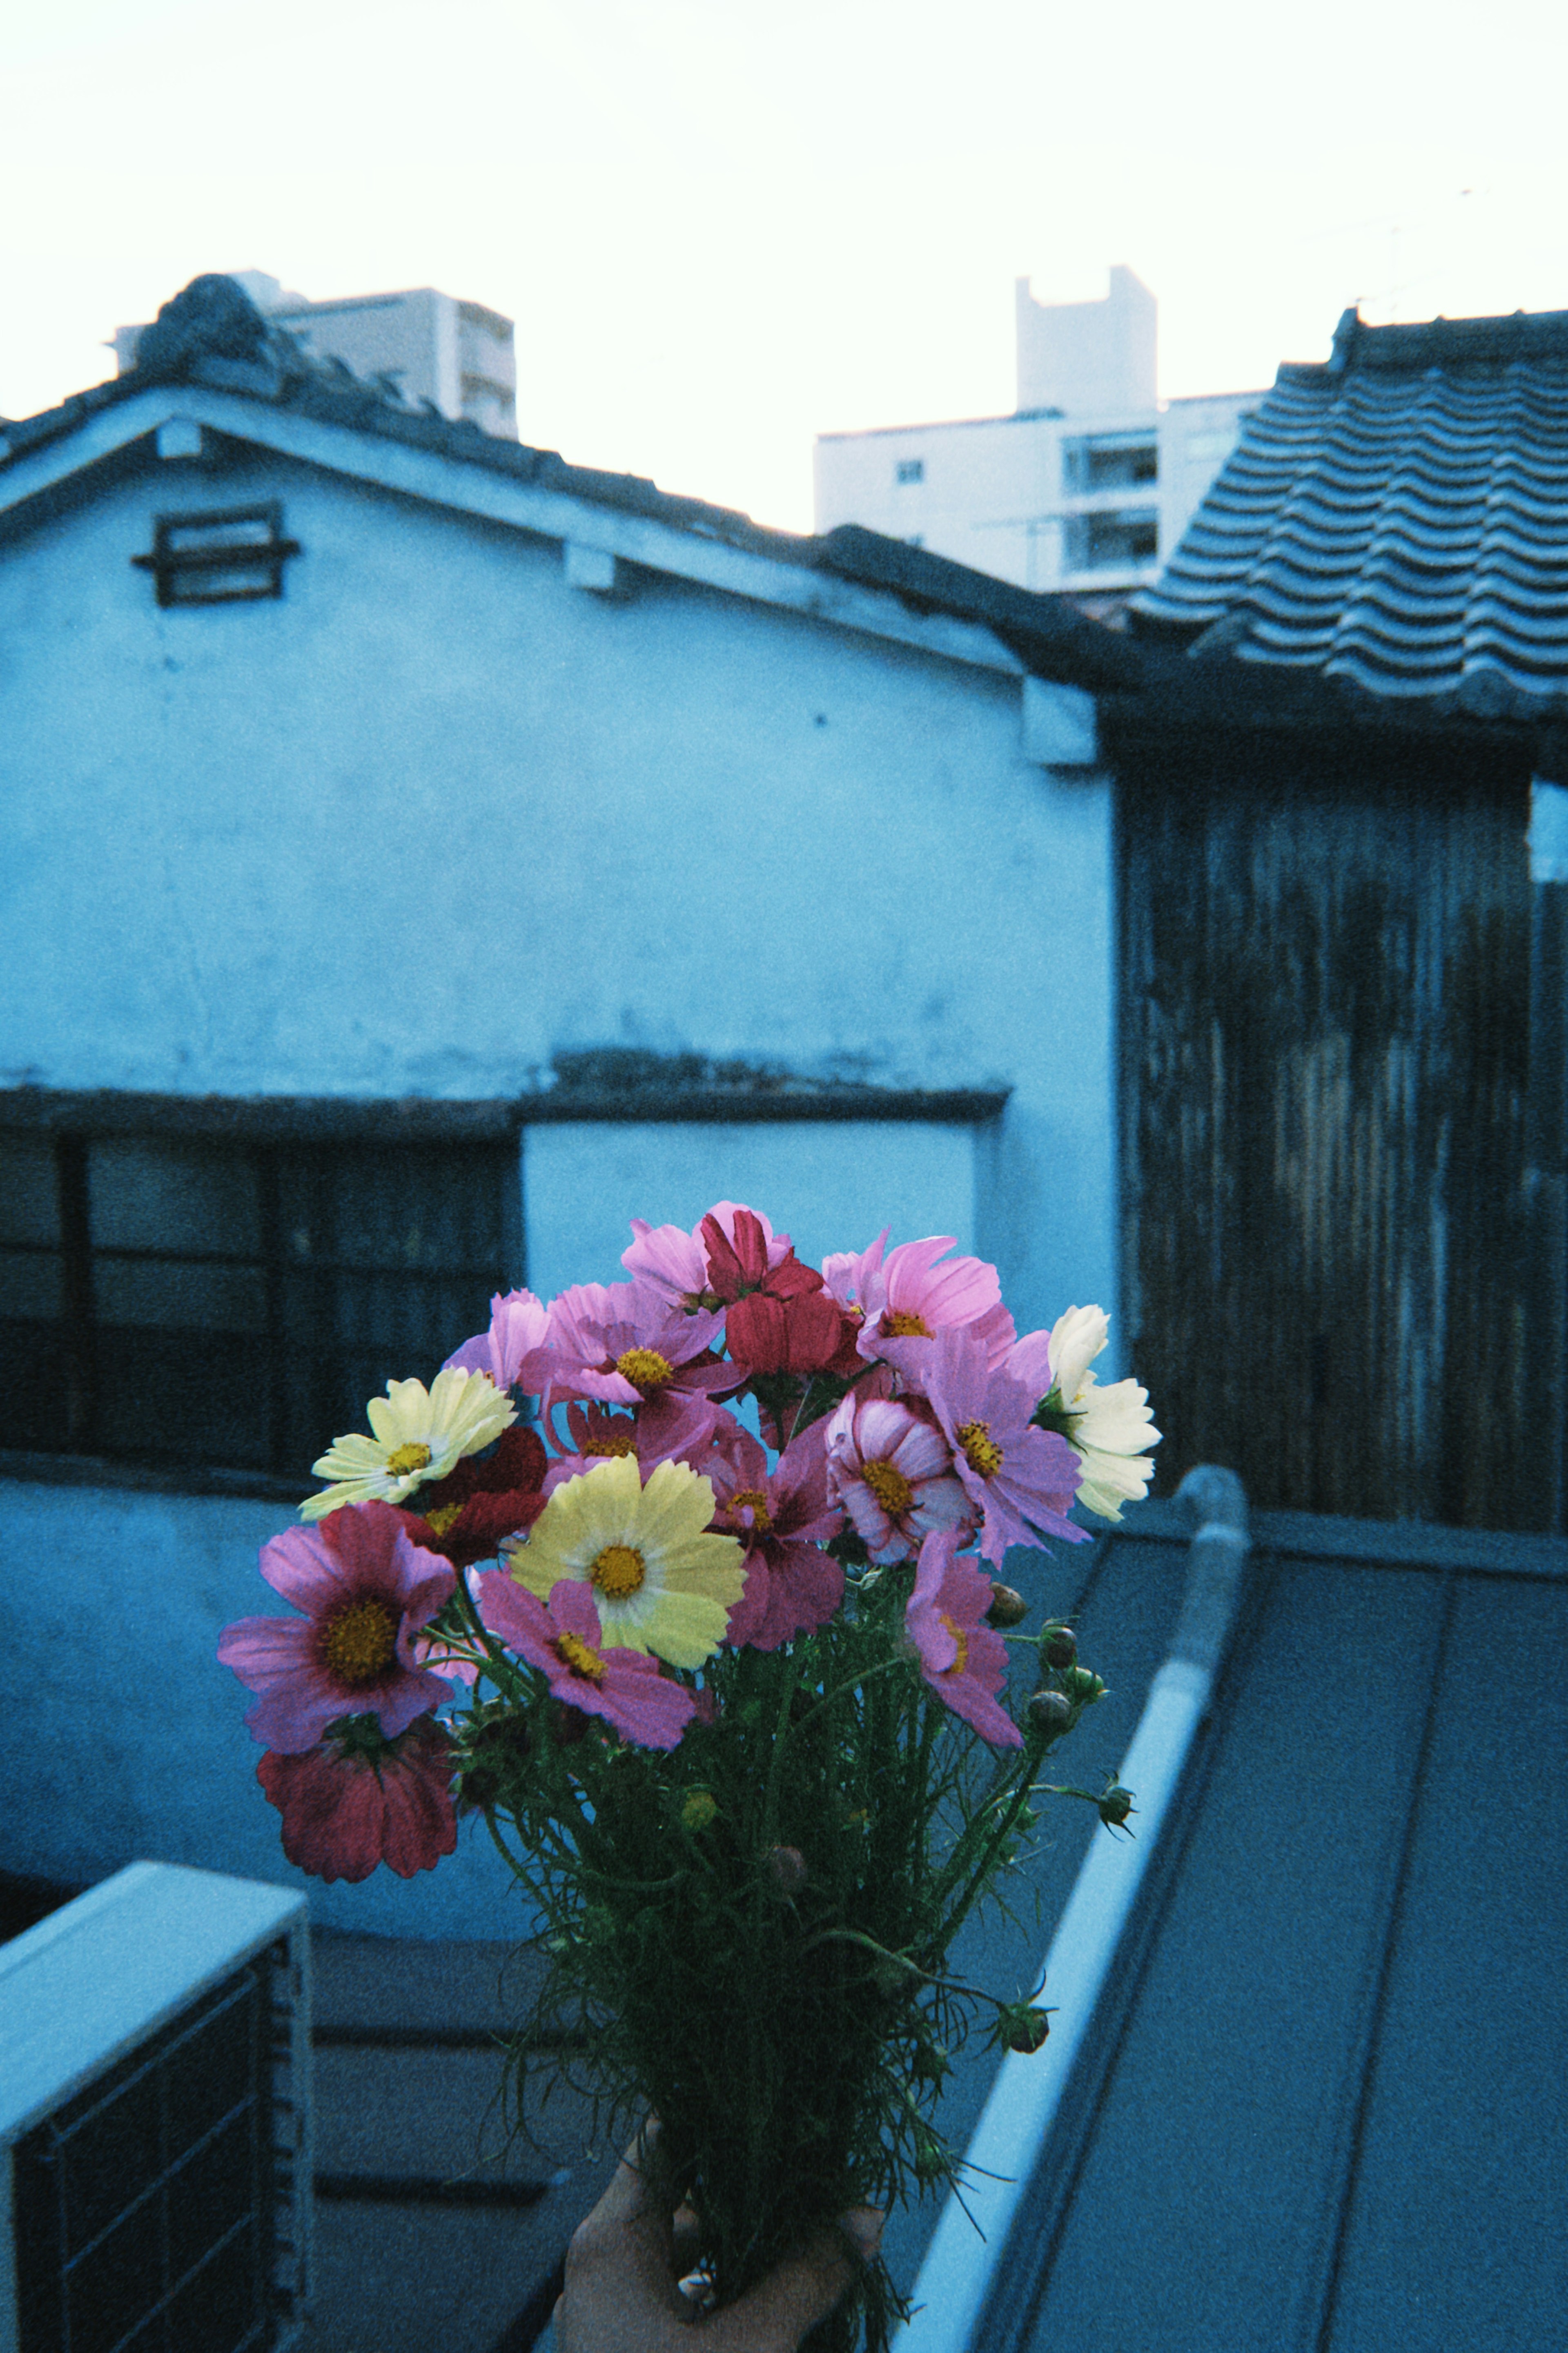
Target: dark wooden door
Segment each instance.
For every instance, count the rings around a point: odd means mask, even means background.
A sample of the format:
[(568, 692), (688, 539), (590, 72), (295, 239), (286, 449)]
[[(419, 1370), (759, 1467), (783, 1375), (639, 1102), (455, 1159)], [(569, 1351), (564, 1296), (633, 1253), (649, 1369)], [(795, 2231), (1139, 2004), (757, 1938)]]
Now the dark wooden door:
[(1532, 1476), (1524, 1244), (1524, 1166), (1530, 962), (1527, 776), (1341, 753), (1293, 760), (1232, 756), (1166, 770), (1150, 758), (1126, 771), (1120, 805), (1121, 1120), (1125, 1306), (1133, 1359), (1163, 1427), (1162, 1488), (1199, 1460), (1235, 1467), (1258, 1504), (1519, 1529), (1549, 1524), (1551, 1481)]

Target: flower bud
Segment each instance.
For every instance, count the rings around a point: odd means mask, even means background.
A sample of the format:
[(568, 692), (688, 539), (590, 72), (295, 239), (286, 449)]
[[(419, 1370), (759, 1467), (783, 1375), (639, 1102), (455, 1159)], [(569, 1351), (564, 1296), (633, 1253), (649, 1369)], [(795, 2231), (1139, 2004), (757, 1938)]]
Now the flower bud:
[(771, 1850), (767, 1860), (769, 1874), (781, 1895), (792, 1900), (805, 1889), (809, 1874), (805, 1860), (799, 1850), (792, 1846), (778, 1846)]
[(681, 1804), (680, 1818), (685, 1830), (693, 1833), (700, 1832), (710, 1825), (718, 1812), (717, 1802), (710, 1789), (697, 1788), (688, 1792)]
[(1022, 1596), (1014, 1588), (994, 1581), (990, 1604), (985, 1614), (985, 1623), (994, 1628), (1012, 1627), (1020, 1623), (1026, 1615), (1027, 1607)]
[(1093, 1704), (1105, 1694), (1106, 1687), (1100, 1678), (1090, 1671), (1075, 1665), (1062, 1673), (1062, 1687), (1074, 1705), (1080, 1708)]
[(1056, 1737), (1066, 1732), (1071, 1725), (1073, 1711), (1070, 1702), (1059, 1691), (1043, 1690), (1035, 1693), (1028, 1701), (1026, 1713), (1030, 1726), (1036, 1733)]
[(1121, 1786), (1112, 1778), (1097, 1802), (1102, 1822), (1109, 1828), (1125, 1827), (1128, 1816), (1134, 1810), (1133, 1793)]
[(952, 2069), (947, 2047), (938, 2041), (923, 2041), (918, 2045), (912, 2063), (912, 2072), (918, 2079), (939, 2084)]
[(1054, 1669), (1062, 1670), (1074, 1667), (1077, 1658), (1076, 1638), (1071, 1629), (1063, 1627), (1050, 1629), (1040, 1645), (1041, 1656), (1045, 1663)]
[(1049, 2031), (1048, 2017), (1045, 2010), (1027, 2004), (1005, 2005), (999, 2015), (996, 2034), (1003, 2047), (1010, 2052), (1027, 2053), (1037, 2052), (1047, 2038)]

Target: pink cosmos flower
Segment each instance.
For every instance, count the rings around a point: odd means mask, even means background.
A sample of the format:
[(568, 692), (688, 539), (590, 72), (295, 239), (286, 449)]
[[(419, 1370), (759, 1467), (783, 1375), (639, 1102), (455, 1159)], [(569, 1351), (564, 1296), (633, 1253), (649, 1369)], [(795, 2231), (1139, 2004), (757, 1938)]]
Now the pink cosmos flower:
[(529, 1290), (491, 1296), (491, 1321), (488, 1331), (468, 1341), (447, 1359), (442, 1368), (486, 1372), (501, 1393), (519, 1387), (528, 1395), (538, 1395), (547, 1387), (552, 1361), (548, 1345), (549, 1309)]
[(829, 1420), (826, 1434), (829, 1493), (838, 1499), (867, 1546), (871, 1563), (880, 1565), (909, 1558), (932, 1530), (972, 1527), (973, 1508), (953, 1469), (952, 1455), (941, 1430), (897, 1399), (853, 1395), (845, 1398)]
[(542, 1484), (547, 1496), (567, 1479), (584, 1473), (596, 1460), (635, 1453), (645, 1475), (663, 1460), (692, 1461), (707, 1449), (718, 1420), (731, 1419), (698, 1394), (676, 1392), (653, 1398), (634, 1410), (624, 1410), (595, 1400), (570, 1402), (564, 1407), (569, 1440), (561, 1440), (552, 1415), (550, 1434), (557, 1444), (569, 1443), (571, 1451), (552, 1461)]
[(938, 1263), (953, 1246), (954, 1238), (935, 1236), (899, 1246), (865, 1276), (866, 1290), (860, 1301), (866, 1317), (857, 1343), (862, 1358), (889, 1360), (918, 1389), (926, 1345), (938, 1331), (955, 1326), (970, 1328), (984, 1341), (990, 1363), (1000, 1364), (1016, 1335), (1012, 1316), (1002, 1303), (996, 1268), (974, 1258), (963, 1256)]
[(622, 1255), (622, 1264), (635, 1279), (644, 1281), (686, 1310), (710, 1309), (720, 1302), (710, 1287), (708, 1248), (702, 1231), (709, 1219), (713, 1219), (729, 1243), (734, 1244), (737, 1219), (742, 1215), (753, 1219), (762, 1230), (768, 1267), (777, 1267), (791, 1254), (792, 1243), (788, 1235), (775, 1236), (767, 1217), (726, 1199), (716, 1204), (689, 1234), (672, 1224), (654, 1229), (643, 1219), (630, 1220), (635, 1240)]
[(286, 1756), (300, 1755), (315, 1746), (329, 1723), (348, 1715), (373, 1714), (388, 1740), (450, 1695), (445, 1683), (420, 1665), (413, 1639), (453, 1593), (453, 1565), (410, 1541), (401, 1512), (383, 1502), (342, 1507), (312, 1525), (290, 1528), (262, 1548), (259, 1569), (269, 1584), (305, 1614), (302, 1618), (253, 1617), (230, 1624), (220, 1639), (217, 1654), (259, 1698), (245, 1718), (256, 1739)]
[(1003, 1638), (982, 1623), (992, 1599), (992, 1582), (972, 1561), (957, 1557), (958, 1538), (950, 1531), (935, 1531), (922, 1543), (913, 1592), (906, 1609), (906, 1627), (919, 1656), (921, 1674), (946, 1704), (994, 1745), (1023, 1746), (1022, 1734), (994, 1695), (1005, 1684), (1007, 1671), (1006, 1645)]
[(258, 1763), (256, 1775), (269, 1801), (282, 1814), (281, 1835), (285, 1854), (296, 1866), (328, 1882), (363, 1882), (381, 1862), (406, 1879), (456, 1849), (458, 1828), (453, 1797), (450, 1742), (445, 1731), (426, 1713), (393, 1742), (380, 1742), (361, 1719), (339, 1736), (300, 1754), (267, 1753)]
[(864, 1252), (832, 1253), (824, 1259), (821, 1271), (826, 1287), (845, 1309), (858, 1309), (863, 1315), (873, 1282), (879, 1278), (889, 1228), (886, 1228)]
[(694, 1695), (684, 1685), (665, 1676), (653, 1655), (620, 1647), (605, 1648), (601, 1620), (587, 1583), (568, 1577), (558, 1579), (543, 1601), (502, 1571), (483, 1573), (475, 1582), (481, 1619), (489, 1630), (548, 1676), (554, 1696), (583, 1713), (604, 1717), (619, 1732), (642, 1746), (674, 1749), (696, 1708)]
[(764, 1449), (736, 1425), (739, 1444), (727, 1461), (716, 1447), (699, 1468), (712, 1480), (716, 1501), (714, 1529), (738, 1537), (744, 1546), (745, 1591), (730, 1610), (725, 1642), (773, 1651), (798, 1632), (813, 1630), (832, 1617), (843, 1599), (843, 1565), (819, 1548), (843, 1528), (843, 1512), (827, 1495), (825, 1423), (817, 1421), (791, 1441), (770, 1475)]
[(927, 1344), (921, 1373), (922, 1388), (953, 1451), (953, 1467), (973, 1501), (984, 1514), (980, 1554), (1000, 1569), (1008, 1545), (1037, 1543), (1038, 1535), (1053, 1535), (1075, 1542), (1086, 1541), (1089, 1534), (1066, 1516), (1079, 1478), (1079, 1460), (1065, 1440), (1030, 1425), (1037, 1399), (1019, 1383), (990, 1366), (985, 1342), (971, 1328), (949, 1327)]
[(713, 1358), (710, 1345), (722, 1331), (722, 1315), (705, 1309), (689, 1314), (647, 1284), (635, 1282), (610, 1286), (588, 1283), (574, 1286), (558, 1295), (550, 1309), (550, 1335), (555, 1360), (551, 1381), (550, 1398), (578, 1396), (625, 1405), (637, 1405), (681, 1392), (704, 1394), (738, 1386), (735, 1369)]

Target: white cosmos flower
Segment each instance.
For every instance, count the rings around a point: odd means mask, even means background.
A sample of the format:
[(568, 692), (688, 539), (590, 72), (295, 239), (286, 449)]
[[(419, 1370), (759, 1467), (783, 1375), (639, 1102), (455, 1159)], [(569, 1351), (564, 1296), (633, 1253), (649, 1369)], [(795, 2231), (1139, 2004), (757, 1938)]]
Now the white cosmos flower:
[(516, 1420), (516, 1410), (486, 1373), (448, 1368), (438, 1373), (429, 1392), (419, 1380), (388, 1381), (386, 1398), (371, 1398), (367, 1409), (374, 1437), (356, 1433), (340, 1437), (312, 1467), (316, 1474), (336, 1482), (303, 1502), (300, 1515), (310, 1522), (347, 1504), (379, 1499), (397, 1505), (420, 1484), (443, 1478), (461, 1458), (478, 1451)]
[(1142, 1498), (1146, 1493), (1153, 1471), (1144, 1451), (1159, 1441), (1161, 1434), (1153, 1426), (1145, 1389), (1130, 1378), (1100, 1388), (1089, 1366), (1107, 1344), (1110, 1320), (1099, 1307), (1069, 1308), (1052, 1327), (1048, 1343), (1053, 1388), (1049, 1404), (1062, 1418), (1058, 1426), (1082, 1460), (1083, 1470), (1075, 1498), (1109, 1521), (1121, 1520), (1122, 1503)]

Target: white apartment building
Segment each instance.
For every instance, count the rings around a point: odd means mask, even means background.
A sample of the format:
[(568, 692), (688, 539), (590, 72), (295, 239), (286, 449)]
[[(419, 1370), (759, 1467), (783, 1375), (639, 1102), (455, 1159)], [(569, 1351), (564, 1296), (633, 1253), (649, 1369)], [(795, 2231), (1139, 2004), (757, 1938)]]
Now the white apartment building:
[(1230, 450), (1260, 391), (1158, 400), (1156, 377), (1157, 302), (1131, 269), (1113, 267), (1107, 299), (1051, 306), (1035, 301), (1027, 278), (1017, 281), (1017, 406), (1012, 415), (821, 435), (815, 450), (816, 530), (857, 522), (1037, 591), (1061, 591), (1113, 607), (1158, 575)]
[[(362, 378), (389, 377), (409, 401), (427, 400), (452, 421), (467, 418), (491, 435), (517, 438), (514, 322), (483, 306), (427, 288), (315, 301), (284, 289), (277, 279), (258, 270), (228, 272), (270, 321), (295, 336), (313, 358), (340, 361)], [(131, 369), (143, 325), (119, 327), (112, 341), (119, 375)]]

